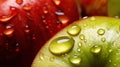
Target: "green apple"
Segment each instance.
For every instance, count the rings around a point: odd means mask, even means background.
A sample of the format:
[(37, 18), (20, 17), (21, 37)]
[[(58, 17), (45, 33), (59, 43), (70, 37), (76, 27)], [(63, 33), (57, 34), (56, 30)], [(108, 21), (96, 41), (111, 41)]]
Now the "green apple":
[(120, 19), (108, 17), (92, 16), (93, 17), (85, 18), (84, 18), (81, 20), (76, 21), (65, 28), (59, 32), (46, 43), (40, 50), (36, 56), (31, 66), (32, 67), (120, 67)]

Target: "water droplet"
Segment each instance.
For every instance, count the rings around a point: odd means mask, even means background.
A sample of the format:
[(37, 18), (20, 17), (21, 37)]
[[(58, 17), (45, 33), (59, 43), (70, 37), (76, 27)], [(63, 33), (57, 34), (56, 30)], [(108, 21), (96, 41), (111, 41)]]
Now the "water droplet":
[(110, 59), (109, 62), (112, 62)]
[(104, 42), (106, 41), (106, 38), (101, 38), (101, 41)]
[(43, 11), (46, 15), (48, 13), (48, 9), (45, 5), (45, 7), (43, 7)]
[(16, 0), (16, 3), (20, 5), (21, 4), (23, 3), (23, 0)]
[(68, 52), (73, 48), (74, 44), (74, 39), (70, 37), (64, 36), (62, 37), (60, 37), (55, 39), (51, 42), (49, 48), (51, 53), (52, 52), (54, 54), (58, 55), (67, 53)]
[(52, 61), (53, 62), (55, 58), (56, 57), (50, 57), (50, 61)]
[(71, 56), (69, 60), (72, 64), (79, 65), (80, 65), (81, 61), (81, 58), (80, 58), (76, 56), (72, 57)]
[(108, 52), (111, 53), (112, 51), (112, 49), (109, 49)]
[(94, 21), (95, 19), (95, 17), (91, 17), (91, 20)]
[(17, 52), (21, 51), (20, 50), (18, 46), (15, 50)]
[(70, 26), (67, 31), (69, 33), (67, 34), (74, 35), (72, 36), (78, 35), (81, 30), (81, 28), (79, 26), (75, 25), (71, 26)]
[(7, 28), (9, 29), (5, 29), (3, 33), (8, 36), (12, 36), (13, 32), (14, 32), (14, 28)]
[(85, 36), (82, 34), (81, 33), (80, 38), (81, 40), (85, 40)]
[(60, 15), (64, 15), (64, 12), (60, 10), (58, 11), (56, 11), (55, 14), (59, 16)]
[(32, 8), (33, 7), (29, 4), (24, 5), (22, 8), (24, 9), (22, 10), (30, 11)]
[(61, 1), (59, 0), (53, 0), (56, 5), (60, 5)]
[(104, 35), (105, 31), (104, 29), (100, 29), (96, 32), (100, 35)]
[(58, 18), (61, 22), (63, 24), (67, 24), (69, 20), (69, 18), (67, 16), (63, 15), (59, 15)]
[(6, 22), (12, 19), (17, 13), (16, 8), (12, 7), (10, 7), (10, 14), (9, 15), (0, 17), (0, 21), (2, 22)]
[(80, 52), (81, 50), (82, 49), (78, 48), (77, 51)]
[(44, 60), (44, 55), (42, 54), (40, 54), (39, 58), (40, 60)]
[(24, 31), (27, 33), (31, 32), (30, 31), (29, 26), (27, 25), (25, 25), (25, 27)]
[(82, 46), (82, 43), (80, 42), (79, 41), (78, 45), (81, 49)]
[(91, 49), (92, 54), (93, 53), (97, 53), (95, 54), (100, 53), (101, 49), (101, 46), (93, 46)]

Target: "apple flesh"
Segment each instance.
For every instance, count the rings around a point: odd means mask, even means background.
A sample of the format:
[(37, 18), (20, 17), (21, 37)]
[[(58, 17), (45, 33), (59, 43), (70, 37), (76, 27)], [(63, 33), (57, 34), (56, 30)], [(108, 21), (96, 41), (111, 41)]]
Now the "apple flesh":
[(30, 67), (30, 65), (33, 59), (37, 52), (45, 42), (57, 32), (66, 26), (74, 21), (79, 19), (80, 16), (77, 8), (75, 0), (0, 0), (0, 60), (1, 66), (6, 67), (10, 66), (17, 67)]

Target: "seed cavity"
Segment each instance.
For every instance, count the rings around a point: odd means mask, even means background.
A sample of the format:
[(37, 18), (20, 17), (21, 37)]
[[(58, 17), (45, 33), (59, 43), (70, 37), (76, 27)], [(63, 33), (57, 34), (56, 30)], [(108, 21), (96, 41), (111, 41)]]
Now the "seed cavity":
[(79, 34), (81, 30), (81, 28), (79, 26), (75, 25), (71, 26), (70, 26), (67, 31), (68, 33), (69, 34), (74, 36)]
[(72, 56), (74, 57), (70, 57), (69, 61), (73, 64), (78, 65), (80, 65), (81, 61), (81, 58), (77, 56)]
[(50, 52), (56, 55), (59, 55), (64, 54), (68, 52), (73, 48), (74, 44), (74, 39), (70, 37), (66, 36), (61, 36), (63, 37), (59, 37), (53, 40), (50, 44), (49, 48)]
[(101, 49), (102, 49), (101, 46), (94, 46), (91, 48), (91, 52), (96, 54), (100, 53)]
[(96, 32), (100, 35), (104, 35), (105, 34), (105, 30), (104, 29), (100, 29)]

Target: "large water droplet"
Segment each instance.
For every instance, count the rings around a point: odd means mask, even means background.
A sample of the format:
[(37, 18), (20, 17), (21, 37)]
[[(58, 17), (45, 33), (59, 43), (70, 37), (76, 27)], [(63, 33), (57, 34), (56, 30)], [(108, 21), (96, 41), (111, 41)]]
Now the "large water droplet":
[(104, 35), (105, 31), (104, 29), (100, 29), (96, 32), (100, 35)]
[(81, 40), (85, 40), (85, 36), (82, 34), (79, 36)]
[(75, 25), (71, 26), (70, 26), (67, 31), (68, 33), (69, 34), (75, 36), (73, 35), (78, 35), (81, 30), (81, 28), (79, 26)]
[(72, 64), (79, 65), (80, 65), (81, 61), (81, 58), (80, 58), (76, 56), (72, 57), (71, 56), (69, 60)]
[(29, 4), (24, 5), (22, 8), (24, 9), (22, 10), (30, 11), (32, 8), (33, 7)]
[(59, 0), (53, 0), (53, 1), (56, 5), (60, 5), (61, 1)]
[(12, 19), (17, 13), (16, 8), (12, 7), (10, 7), (10, 14), (9, 15), (0, 17), (0, 21), (2, 22), (6, 22)]
[(21, 4), (23, 3), (23, 0), (16, 0), (16, 3), (20, 5)]
[(93, 53), (97, 53), (95, 54), (100, 53), (101, 49), (102, 49), (101, 46), (93, 46), (91, 49), (92, 54)]
[(4, 32), (3, 33), (8, 36), (13, 35), (11, 34), (15, 31), (13, 30), (15, 29), (12, 28), (4, 30)]
[(49, 48), (51, 53), (58, 55), (64, 54), (68, 52), (73, 48), (74, 44), (74, 39), (70, 37), (64, 36), (62, 37), (60, 37), (53, 40), (50, 44)]

